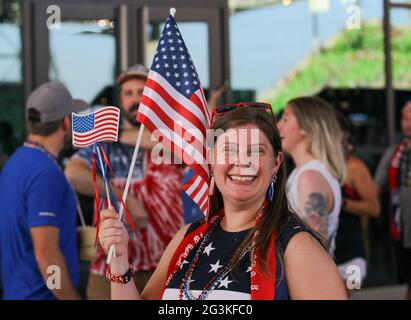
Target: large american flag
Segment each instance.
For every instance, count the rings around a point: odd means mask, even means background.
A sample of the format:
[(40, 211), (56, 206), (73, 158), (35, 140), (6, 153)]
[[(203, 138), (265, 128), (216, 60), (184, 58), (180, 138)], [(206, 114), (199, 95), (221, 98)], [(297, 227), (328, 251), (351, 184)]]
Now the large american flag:
[[(206, 158), (206, 132), (210, 124), (210, 117), (205, 97), (195, 68), (174, 18), (170, 15), (166, 21), (148, 77), (140, 104), (137, 120), (144, 125), (153, 133), (160, 131), (165, 145), (171, 147), (172, 153), (182, 160), (196, 172), (194, 178), (187, 184), (183, 188), (186, 192), (199, 206), (203, 213), (207, 215), (208, 204), (209, 170)], [(190, 138), (190, 142), (184, 139)]]
[(72, 112), (72, 137), (73, 145), (79, 147), (84, 147), (89, 146), (97, 142), (109, 140), (112, 141), (117, 141), (118, 137), (119, 120), (120, 110), (117, 108), (112, 106), (108, 106), (97, 111), (86, 115), (79, 115)]

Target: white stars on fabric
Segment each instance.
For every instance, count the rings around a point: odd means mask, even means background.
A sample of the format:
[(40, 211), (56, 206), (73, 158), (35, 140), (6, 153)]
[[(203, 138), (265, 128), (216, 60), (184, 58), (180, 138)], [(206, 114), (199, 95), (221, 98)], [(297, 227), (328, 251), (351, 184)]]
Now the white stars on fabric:
[(217, 273), (218, 269), (222, 267), (223, 265), (218, 264), (220, 263), (220, 260), (219, 260), (214, 264), (210, 264), (211, 268), (209, 272), (209, 273), (213, 272)]
[(94, 129), (94, 114), (89, 114), (91, 115), (82, 116), (78, 116), (77, 115), (76, 120), (73, 125), (74, 127), (74, 131), (82, 133), (89, 131), (93, 129)]
[(219, 288), (224, 287), (227, 289), (228, 289), (228, 285), (233, 282), (232, 280), (228, 280), (228, 276), (224, 279), (220, 280), (219, 287)]
[[(154, 67), (157, 72), (164, 77), (167, 77), (167, 80), (175, 89), (188, 98), (200, 88), (200, 81), (198, 80), (198, 76), (185, 44), (175, 22), (171, 19), (169, 19), (163, 32), (160, 38), (158, 50), (154, 58), (155, 63)], [(179, 77), (189, 81), (189, 85), (184, 87), (175, 85)], [(172, 77), (167, 75), (168, 67), (173, 67), (176, 72)], [(161, 59), (162, 63), (157, 66), (157, 64)]]
[(207, 254), (207, 256), (209, 256), (211, 251), (217, 249), (213, 247), (212, 246), (212, 242), (210, 242), (208, 246), (205, 247), (203, 254)]
[(188, 265), (189, 262), (185, 260), (181, 263), (180, 268), (181, 269), (182, 269), (185, 263), (186, 264), (187, 263)]

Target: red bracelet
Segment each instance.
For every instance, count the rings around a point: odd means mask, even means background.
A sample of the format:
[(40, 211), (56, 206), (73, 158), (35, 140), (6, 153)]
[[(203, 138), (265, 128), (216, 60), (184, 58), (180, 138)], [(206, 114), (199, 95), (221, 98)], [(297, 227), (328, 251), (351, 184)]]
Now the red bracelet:
[(123, 275), (116, 275), (111, 273), (111, 270), (109, 265), (107, 269), (105, 275), (107, 279), (111, 282), (123, 284), (127, 284), (133, 277), (133, 276), (136, 272), (136, 271), (132, 266), (130, 263), (129, 268)]

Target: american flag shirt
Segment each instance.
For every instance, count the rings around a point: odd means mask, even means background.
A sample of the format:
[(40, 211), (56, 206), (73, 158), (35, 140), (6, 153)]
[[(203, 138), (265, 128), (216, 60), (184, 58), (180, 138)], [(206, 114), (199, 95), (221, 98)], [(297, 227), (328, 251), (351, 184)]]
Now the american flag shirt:
[[(252, 229), (235, 232), (225, 231), (219, 223), (211, 234), (207, 246), (205, 246), (193, 271), (191, 279), (189, 282), (191, 293), (195, 298), (198, 298), (206, 286), (231, 260), (236, 251), (248, 234)], [(251, 300), (251, 274), (252, 270), (251, 265), (250, 254), (248, 251), (238, 263), (236, 270), (231, 270), (223, 276), (217, 281), (213, 290), (211, 290), (206, 298), (208, 300)], [(276, 276), (277, 282), (275, 288), (275, 300), (285, 300), (289, 299), (286, 274), (284, 267), (283, 253), (285, 252), (289, 242), (297, 233), (304, 232), (313, 233), (304, 224), (293, 217), (289, 216), (287, 221), (279, 235), (276, 241), (277, 251), (277, 261)], [(180, 299), (180, 290), (181, 284), (187, 273), (193, 261), (195, 255), (200, 246), (202, 241), (198, 242), (182, 263), (166, 288), (162, 297), (163, 300), (176, 300)], [(186, 236), (197, 229), (204, 221), (200, 220), (193, 223), (186, 232)], [(187, 299), (186, 294), (183, 294), (183, 300)]]
[[(156, 164), (152, 161), (150, 152), (140, 149), (134, 170), (128, 197), (134, 197), (141, 201), (149, 216), (147, 226), (142, 227), (137, 224), (134, 235), (130, 237), (128, 252), (129, 261), (137, 271), (146, 271), (156, 267), (167, 245), (174, 235), (183, 225), (183, 211), (181, 186), (182, 174), (182, 168), (175, 165)], [(119, 143), (110, 143), (103, 146), (113, 169), (118, 187), (122, 194), (126, 181), (130, 163), (135, 146), (126, 145)], [(91, 264), (90, 270), (93, 274), (104, 275), (107, 266), (106, 261), (106, 255), (99, 245), (95, 260)], [(91, 168), (91, 148), (82, 148), (74, 156), (85, 160)]]

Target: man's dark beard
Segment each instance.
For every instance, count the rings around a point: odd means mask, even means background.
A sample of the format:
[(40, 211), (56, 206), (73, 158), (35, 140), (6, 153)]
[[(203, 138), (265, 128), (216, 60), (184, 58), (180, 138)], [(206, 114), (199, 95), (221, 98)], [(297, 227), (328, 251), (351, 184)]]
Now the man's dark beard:
[(123, 110), (123, 115), (124, 115), (126, 120), (133, 126), (138, 128), (142, 125), (137, 121), (135, 114), (132, 114), (139, 109), (139, 104), (133, 104), (129, 110), (128, 112), (127, 112)]
[(64, 167), (68, 158), (69, 158), (74, 154), (75, 150), (72, 145), (72, 134), (68, 132), (64, 135), (63, 141), (63, 145), (58, 155), (58, 163)]
[(65, 152), (70, 151), (73, 149), (72, 142), (72, 136), (71, 132), (69, 132), (64, 135), (64, 140), (63, 147), (61, 152)]

